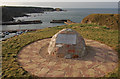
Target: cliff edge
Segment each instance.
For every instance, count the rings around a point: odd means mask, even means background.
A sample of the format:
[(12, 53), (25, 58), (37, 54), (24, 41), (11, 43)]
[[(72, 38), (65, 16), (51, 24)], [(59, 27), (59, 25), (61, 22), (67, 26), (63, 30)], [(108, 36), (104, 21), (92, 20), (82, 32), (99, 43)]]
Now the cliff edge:
[(111, 29), (118, 29), (120, 21), (119, 16), (120, 18), (120, 14), (91, 14), (87, 16), (80, 22), (84, 24), (84, 23), (91, 24), (96, 24), (100, 25), (105, 26)]

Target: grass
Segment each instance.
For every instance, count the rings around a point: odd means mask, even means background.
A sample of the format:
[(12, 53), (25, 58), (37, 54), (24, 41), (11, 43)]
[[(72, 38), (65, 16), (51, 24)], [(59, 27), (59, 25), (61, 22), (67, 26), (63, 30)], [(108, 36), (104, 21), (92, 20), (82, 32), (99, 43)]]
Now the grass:
[(109, 28), (114, 29), (118, 29), (119, 27), (118, 23), (120, 22), (119, 16), (120, 16), (119, 14), (93, 14), (86, 16), (82, 21), (82, 23), (94, 23), (99, 25), (106, 26)]
[[(24, 77), (25, 79), (27, 78), (31, 78), (36, 77), (31, 75), (21, 67), (17, 61), (17, 55), (20, 50), (25, 46), (35, 41), (42, 39), (51, 37), (60, 30), (64, 28), (71, 28), (75, 30), (81, 34), (84, 38), (90, 39), (98, 41), (102, 43), (104, 43), (111, 47), (117, 51), (118, 51), (118, 31), (116, 30), (112, 30), (104, 28), (103, 27), (105, 26), (101, 26), (93, 24), (73, 24), (69, 25), (66, 25), (54, 27), (48, 28), (43, 29), (31, 32), (25, 33), (26, 34), (21, 34), (21, 35), (10, 38), (5, 41), (2, 42), (2, 52), (3, 50), (2, 55), (2, 78), (11, 78), (9, 77), (13, 78), (13, 77), (17, 78)], [(117, 74), (118, 74), (116, 71), (108, 76), (112, 77), (118, 77)]]

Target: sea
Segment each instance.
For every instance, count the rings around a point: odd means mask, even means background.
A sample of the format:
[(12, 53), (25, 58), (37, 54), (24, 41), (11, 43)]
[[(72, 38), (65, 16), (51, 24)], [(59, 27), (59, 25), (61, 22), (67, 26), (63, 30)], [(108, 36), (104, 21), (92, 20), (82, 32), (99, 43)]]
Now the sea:
[(40, 20), (44, 23), (40, 24), (31, 24), (15, 25), (4, 25), (2, 26), (2, 30), (7, 30), (5, 31), (10, 30), (16, 30), (31, 29), (42, 29), (48, 27), (53, 27), (62, 25), (66, 25), (63, 23), (50, 23), (50, 21), (55, 20), (69, 19), (70, 20), (77, 23), (80, 23), (84, 17), (88, 16), (90, 14), (118, 14), (118, 9), (116, 8), (62, 8), (67, 11), (56, 11), (52, 12), (36, 13), (27, 14), (31, 16), (29, 17), (25, 17), (27, 16), (21, 17), (14, 17), (15, 20), (29, 21), (36, 20)]

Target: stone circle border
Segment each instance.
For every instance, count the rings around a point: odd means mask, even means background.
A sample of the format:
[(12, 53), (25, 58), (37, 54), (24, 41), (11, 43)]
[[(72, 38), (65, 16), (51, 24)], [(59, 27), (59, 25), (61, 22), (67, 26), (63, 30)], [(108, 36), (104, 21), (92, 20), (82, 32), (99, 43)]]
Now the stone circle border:
[(27, 71), (31, 74), (40, 77), (102, 77), (110, 72), (112, 72), (117, 66), (118, 68), (118, 56), (116, 51), (115, 51), (110, 47), (104, 44), (100, 43), (96, 41), (85, 39), (86, 44), (88, 49), (88, 56), (87, 54), (84, 58), (74, 59), (60, 59), (52, 58), (45, 56), (43, 56), (39, 53), (42, 52), (47, 52), (47, 47), (45, 46), (48, 46), (50, 39), (50, 38), (46, 39), (45, 39), (37, 41), (26, 46), (22, 49), (21, 50), (18, 55), (18, 61), (21, 66)]

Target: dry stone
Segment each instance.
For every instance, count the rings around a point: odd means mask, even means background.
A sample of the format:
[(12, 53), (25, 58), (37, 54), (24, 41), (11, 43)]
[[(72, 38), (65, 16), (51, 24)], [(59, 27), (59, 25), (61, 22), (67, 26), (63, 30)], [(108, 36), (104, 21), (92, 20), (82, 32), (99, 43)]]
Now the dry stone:
[(60, 31), (54, 35), (51, 39), (50, 44), (49, 42), (48, 52), (49, 54), (57, 57), (66, 58), (73, 58), (84, 57), (82, 56), (86, 55), (85, 48), (86, 44), (85, 46), (85, 42), (83, 38), (80, 34), (75, 31), (71, 29), (64, 29)]

